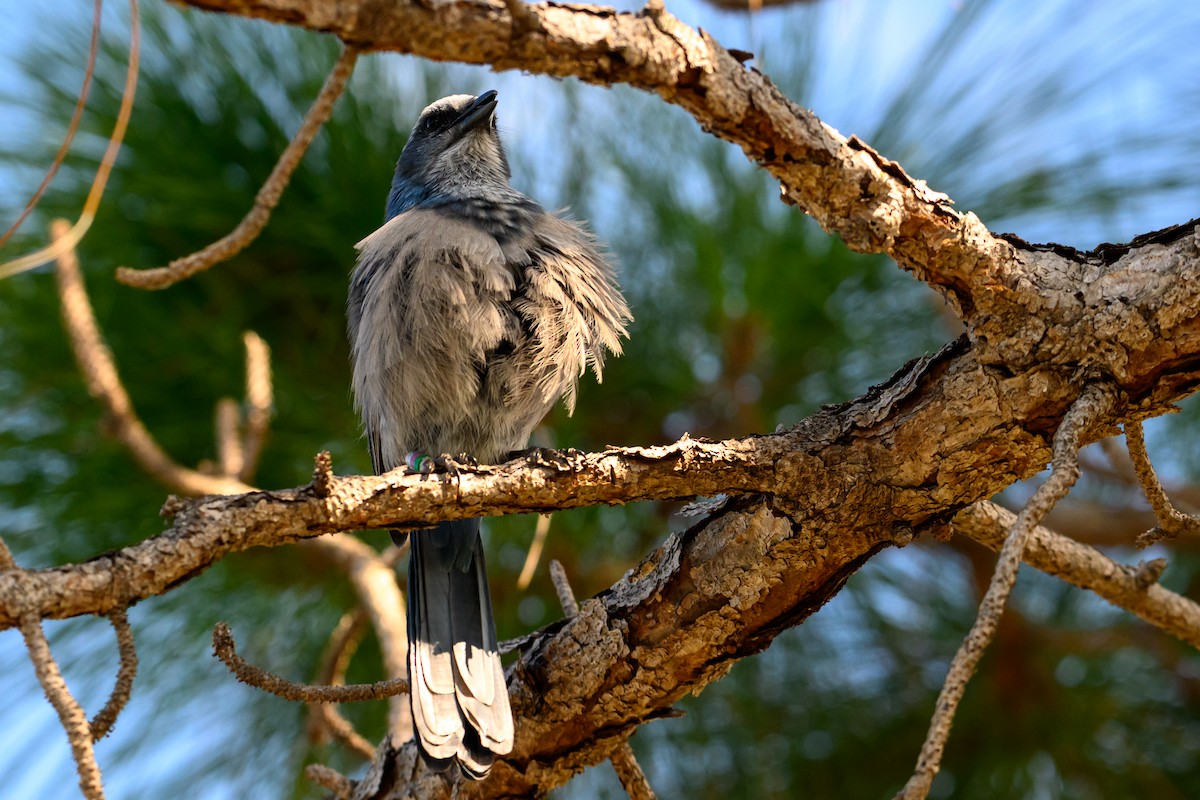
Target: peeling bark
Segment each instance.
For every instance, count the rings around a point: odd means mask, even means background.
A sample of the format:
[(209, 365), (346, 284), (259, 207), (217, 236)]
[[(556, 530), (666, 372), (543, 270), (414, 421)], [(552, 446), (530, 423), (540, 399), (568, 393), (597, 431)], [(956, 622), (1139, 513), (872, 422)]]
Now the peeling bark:
[[(43, 571), (0, 573), (0, 629), (17, 623), (16, 609), (35, 609), (43, 618), (99, 613), (166, 591), (232, 552), (360, 528), (425, 527), (438, 520), (649, 500), (729, 495), (689, 530), (673, 535), (608, 591), (582, 603), (579, 614), (528, 637), (509, 675), (518, 736), (515, 748), (484, 783), (459, 788), (468, 797), (540, 795), (611, 755), (637, 725), (670, 713), (673, 702), (723, 676), (737, 659), (763, 650), (779, 632), (811, 615), (875, 552), (923, 533), (945, 535), (956, 512), (1042, 470), (1050, 458), (1049, 442), (1086, 381), (1102, 376), (1118, 389), (1117, 407), (1103, 425), (1160, 414), (1194, 390), (1200, 377), (1200, 243), (1196, 221), (1088, 253), (998, 236), (855, 137), (843, 138), (706, 35), (683, 25), (658, 5), (632, 15), (593, 6), (538, 3), (515, 24), (506, 4), (483, 0), (428, 3), (336, 0), (189, 0), (189, 4), (332, 32), (352, 45), (579, 78), (596, 84), (629, 83), (687, 109), (706, 129), (739, 146), (780, 181), (784, 195), (857, 250), (886, 253), (946, 297), (964, 321), (967, 334), (850, 403), (825, 409), (787, 431), (720, 442), (686, 439), (669, 446), (617, 448), (586, 455), (528, 459), (497, 467), (469, 469), (450, 482), (407, 476), (336, 477), (322, 472), (310, 487), (168, 503), (174, 526), (157, 538), (87, 562)], [(450, 796), (451, 788), (419, 764), (412, 746), (396, 749), (387, 741), (355, 797)]]

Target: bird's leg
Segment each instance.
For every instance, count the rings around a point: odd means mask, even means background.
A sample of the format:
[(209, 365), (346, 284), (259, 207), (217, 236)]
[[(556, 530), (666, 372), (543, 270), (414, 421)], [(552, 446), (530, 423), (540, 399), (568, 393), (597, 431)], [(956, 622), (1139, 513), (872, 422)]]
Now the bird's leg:
[(446, 453), (436, 457), (421, 451), (411, 451), (405, 455), (405, 463), (411, 474), (419, 474), (425, 477), (435, 473), (453, 478), (458, 478), (464, 470), (473, 471), (479, 466), (479, 462), (469, 454), (463, 453), (453, 456)]
[(422, 451), (410, 451), (405, 455), (404, 462), (409, 471), (409, 474), (419, 474), (426, 478), (438, 469), (437, 459)]

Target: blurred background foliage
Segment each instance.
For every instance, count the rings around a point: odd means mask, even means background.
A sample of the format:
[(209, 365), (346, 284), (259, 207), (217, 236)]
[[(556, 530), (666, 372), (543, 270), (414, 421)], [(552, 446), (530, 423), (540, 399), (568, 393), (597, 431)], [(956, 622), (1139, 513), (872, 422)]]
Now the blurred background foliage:
[[(366, 56), (261, 237), (236, 259), (162, 293), (139, 292), (112, 281), (115, 266), (153, 267), (203, 246), (235, 226), (322, 83), (338, 49), (327, 36), (147, 3), (143, 63), (132, 125), (96, 224), (79, 249), (97, 315), (140, 415), (165, 448), (185, 465), (213, 458), (213, 404), (242, 392), (241, 332), (254, 329), (272, 346), (277, 408), (257, 484), (283, 488), (307, 481), (314, 452), (328, 448), (340, 473), (369, 469), (350, 399), (342, 312), (354, 243), (379, 225), (394, 161), (420, 108), (439, 95), (496, 87), (517, 185), (550, 207), (566, 206), (590, 222), (618, 259), (636, 319), (625, 357), (611, 363), (601, 387), (585, 382), (574, 419), (557, 410), (537, 435), (542, 444), (583, 448), (748, 434), (793, 423), (823, 403), (847, 400), (960, 331), (935, 295), (880, 257), (854, 255), (777, 197), (779, 188), (733, 148), (704, 134), (686, 114), (623, 86), (611, 90), (389, 55)], [(845, 133), (855, 132), (997, 230), (1086, 247), (1196, 217), (1200, 118), (1200, 8), (1165, 2), (1099, 5), (1080, 0), (869, 3), (825, 0), (744, 15), (679, 1), (671, 10), (730, 46), (747, 47), (784, 90)], [(970, 622), (992, 558), (969, 544), (923, 543), (876, 557), (823, 611), (682, 707), (686, 717), (649, 724), (632, 740), (652, 783), (663, 797), (888, 797), (908, 777), (947, 661)], [(933, 796), (972, 798), (1200, 797), (1200, 656), (1088, 595), (1028, 572), (961, 711)], [(174, 592), (132, 610), (143, 663), (131, 706), (98, 752), (112, 798), (318, 797), (300, 771), (312, 759), (355, 771), (354, 759), (335, 747), (306, 741), (303, 710), (238, 686), (208, 654), (212, 623), (227, 619), (254, 662), (307, 680), (332, 627), (354, 600), (338, 571), (283, 548), (232, 556)], [(105, 432), (101, 411), (85, 392), (59, 324), (53, 280), (45, 269), (0, 283), (0, 530), (28, 567), (75, 561), (155, 535), (164, 493)], [(0, 102), (11, 125), (0, 146), (0, 221), (14, 219), (61, 141), (85, 65), (90, 4), (75, 0), (52, 7), (15, 9), (0, 68)], [(77, 792), (64, 736), (39, 692), (15, 631), (0, 635), (0, 797), (65, 799)], [(674, 525), (675, 506), (642, 504), (556, 514), (545, 555), (563, 560), (581, 597), (611, 585)], [(74, 152), (35, 215), (3, 253), (7, 258), (40, 244), (49, 218), (75, 215), (113, 123), (123, 77), (128, 19), (109, 7), (95, 86)], [(535, 524), (525, 517), (489, 521), (488, 550), (502, 638), (551, 622), (559, 613), (544, 565), (527, 592), (514, 588)], [(69, 680), (90, 710), (100, 707), (116, 668), (111, 633), (96, 619), (47, 625)], [(1182, 486), (1198, 476), (1195, 403), (1150, 430), (1165, 475)], [(1071, 507), (1107, 515), (1142, 511), (1137, 493), (1099, 473), (1085, 480)], [(622, 796), (609, 767), (597, 767), (558, 792), (562, 798)], [(1178, 545), (1165, 583), (1196, 596), (1198, 557)], [(371, 739), (383, 734), (382, 703), (345, 709)], [(350, 680), (377, 680), (378, 656), (369, 640), (356, 658)], [(1096, 533), (1097, 541), (1130, 541), (1132, 528)]]

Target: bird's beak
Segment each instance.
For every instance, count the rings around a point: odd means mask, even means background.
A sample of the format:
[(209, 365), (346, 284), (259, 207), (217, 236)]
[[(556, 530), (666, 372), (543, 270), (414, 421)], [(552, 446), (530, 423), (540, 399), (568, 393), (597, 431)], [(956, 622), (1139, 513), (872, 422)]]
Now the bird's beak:
[(498, 93), (494, 90), (488, 90), (475, 98), (467, 107), (453, 126), (460, 135), (479, 126), (490, 123), (496, 106), (498, 102)]

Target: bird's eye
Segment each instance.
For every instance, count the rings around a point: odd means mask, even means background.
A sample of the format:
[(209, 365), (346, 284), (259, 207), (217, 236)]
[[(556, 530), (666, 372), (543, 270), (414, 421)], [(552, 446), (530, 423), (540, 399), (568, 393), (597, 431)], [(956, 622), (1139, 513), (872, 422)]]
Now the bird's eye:
[(420, 121), (417, 129), (423, 133), (434, 133), (439, 132), (449, 126), (457, 116), (453, 109), (448, 108), (444, 108), (427, 113)]

